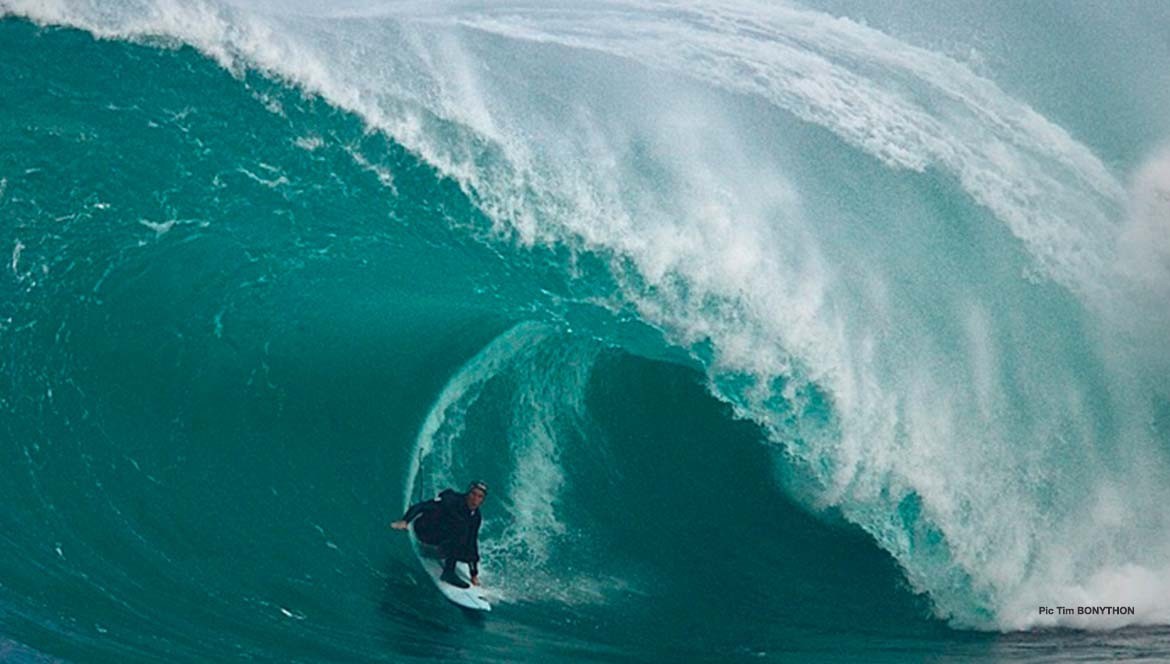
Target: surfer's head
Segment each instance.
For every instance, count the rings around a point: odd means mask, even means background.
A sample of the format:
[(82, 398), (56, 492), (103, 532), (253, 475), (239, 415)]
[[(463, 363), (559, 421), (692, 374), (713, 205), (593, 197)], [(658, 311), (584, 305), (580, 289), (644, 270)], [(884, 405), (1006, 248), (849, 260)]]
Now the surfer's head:
[(487, 484), (481, 481), (474, 481), (469, 485), (467, 493), (467, 504), (472, 509), (477, 509), (483, 502), (487, 493)]

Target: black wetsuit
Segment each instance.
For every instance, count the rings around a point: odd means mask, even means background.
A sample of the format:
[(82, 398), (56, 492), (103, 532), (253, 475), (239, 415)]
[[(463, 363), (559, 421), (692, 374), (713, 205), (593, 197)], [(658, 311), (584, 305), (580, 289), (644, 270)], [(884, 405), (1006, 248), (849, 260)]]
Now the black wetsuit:
[(478, 576), (478, 534), (482, 520), (479, 509), (471, 510), (467, 504), (467, 495), (447, 488), (435, 499), (421, 502), (410, 507), (401, 519), (409, 523), (418, 517), (414, 524), (414, 532), (421, 542), (438, 547), (444, 559), (444, 571), (453, 570), (456, 561), (468, 562), (472, 577)]

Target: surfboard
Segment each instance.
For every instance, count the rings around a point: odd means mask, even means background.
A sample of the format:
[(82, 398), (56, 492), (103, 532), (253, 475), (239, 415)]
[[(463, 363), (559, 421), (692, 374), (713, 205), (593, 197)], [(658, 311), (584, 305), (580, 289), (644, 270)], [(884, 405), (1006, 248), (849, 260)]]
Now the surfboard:
[[(490, 611), (491, 607), (484, 590), (481, 586), (471, 585), (465, 590), (439, 580), (442, 573), (442, 560), (432, 548), (419, 542), (411, 528), (411, 541), (414, 552), (427, 574), (438, 589), (448, 600), (462, 607), (475, 610)], [(456, 562), (456, 575), (470, 585), (470, 573), (468, 564), (463, 562)]]

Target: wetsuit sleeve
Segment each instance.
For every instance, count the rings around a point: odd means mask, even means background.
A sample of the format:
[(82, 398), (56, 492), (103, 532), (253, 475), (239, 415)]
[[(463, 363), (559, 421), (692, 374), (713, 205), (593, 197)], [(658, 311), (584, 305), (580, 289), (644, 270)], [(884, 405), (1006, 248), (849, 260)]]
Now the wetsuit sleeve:
[(439, 499), (434, 499), (415, 504), (408, 509), (402, 518), (403, 521), (409, 522), (418, 516), (438, 509), (441, 503)]
[(470, 545), (471, 555), (471, 560), (469, 563), (469, 571), (471, 576), (478, 576), (478, 562), (480, 558), (478, 551), (478, 538), (480, 526), (482, 522), (482, 516), (478, 514), (473, 528)]

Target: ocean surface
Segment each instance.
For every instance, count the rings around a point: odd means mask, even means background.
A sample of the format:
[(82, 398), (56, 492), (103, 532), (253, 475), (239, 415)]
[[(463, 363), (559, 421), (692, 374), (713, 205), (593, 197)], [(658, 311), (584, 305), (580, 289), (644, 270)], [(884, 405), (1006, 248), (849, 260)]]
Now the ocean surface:
[[(0, 0), (0, 659), (22, 662), (644, 662), (1166, 661), (1170, 655), (1170, 9), (1165, 2), (853, 2), (441, 2), (165, 0)], [(483, 579), (496, 603), (491, 614), (464, 614), (433, 589), (402, 534), (387, 527), (411, 502), (478, 478), (490, 484), (482, 535)]]

